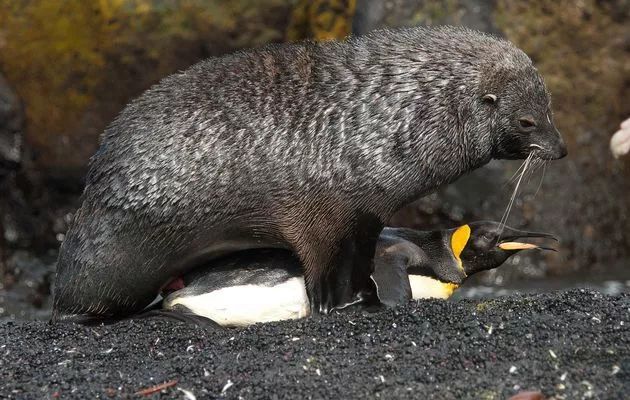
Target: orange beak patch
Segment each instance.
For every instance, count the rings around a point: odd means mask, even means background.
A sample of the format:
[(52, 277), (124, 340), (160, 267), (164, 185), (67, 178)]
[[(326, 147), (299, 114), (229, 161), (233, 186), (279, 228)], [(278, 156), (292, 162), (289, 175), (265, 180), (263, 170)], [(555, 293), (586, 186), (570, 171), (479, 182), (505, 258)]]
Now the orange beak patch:
[(470, 238), (471, 232), (470, 226), (466, 224), (456, 229), (451, 238), (451, 246), (454, 256), (457, 261), (459, 269), (463, 271), (464, 270), (460, 256), (467, 243)]

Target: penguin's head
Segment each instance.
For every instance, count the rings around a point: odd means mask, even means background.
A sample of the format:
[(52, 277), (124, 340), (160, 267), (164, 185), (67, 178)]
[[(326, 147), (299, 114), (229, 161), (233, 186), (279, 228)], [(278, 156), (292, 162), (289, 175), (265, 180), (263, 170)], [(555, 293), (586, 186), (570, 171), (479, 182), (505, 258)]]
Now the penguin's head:
[[(408, 277), (412, 299), (431, 298), (449, 298), (458, 287), (471, 275), (481, 271), (497, 268), (511, 256), (520, 251), (530, 249), (553, 250), (547, 247), (521, 241), (524, 238), (546, 238), (557, 240), (552, 234), (520, 231), (492, 221), (478, 221), (452, 229), (426, 232), (403, 228), (385, 228), (380, 239), (381, 243), (391, 242), (375, 258), (375, 271), (373, 276), (377, 284), (379, 296), (385, 304), (391, 296), (384, 290), (399, 289), (400, 276)], [(402, 270), (404, 274), (394, 275)]]
[(521, 241), (525, 238), (544, 238), (558, 241), (553, 235), (547, 233), (522, 231), (514, 229), (492, 221), (479, 221), (461, 226), (453, 231), (450, 242), (454, 257), (467, 276), (478, 272), (496, 268), (503, 264), (509, 257), (523, 250), (535, 249), (556, 251), (555, 249)]

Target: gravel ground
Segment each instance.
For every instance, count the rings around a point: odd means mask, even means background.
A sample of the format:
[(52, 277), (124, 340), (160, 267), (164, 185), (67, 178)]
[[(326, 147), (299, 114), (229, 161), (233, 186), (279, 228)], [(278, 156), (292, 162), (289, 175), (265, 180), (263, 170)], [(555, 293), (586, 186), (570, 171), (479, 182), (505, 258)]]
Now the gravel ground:
[[(488, 300), (424, 301), (396, 309), (370, 314), (358, 311), (317, 318), (259, 325), (243, 329), (207, 330), (174, 321), (155, 319), (127, 321), (107, 326), (50, 325), (40, 321), (0, 321), (0, 398), (81, 398), (140, 397), (193, 399), (198, 398), (380, 398), (504, 399), (522, 390), (540, 390), (548, 397), (572, 399), (589, 398), (614, 399), (628, 398), (630, 391), (630, 295), (607, 296), (593, 291), (581, 289), (540, 295), (512, 296)], [(163, 383), (164, 390), (154, 387)]]

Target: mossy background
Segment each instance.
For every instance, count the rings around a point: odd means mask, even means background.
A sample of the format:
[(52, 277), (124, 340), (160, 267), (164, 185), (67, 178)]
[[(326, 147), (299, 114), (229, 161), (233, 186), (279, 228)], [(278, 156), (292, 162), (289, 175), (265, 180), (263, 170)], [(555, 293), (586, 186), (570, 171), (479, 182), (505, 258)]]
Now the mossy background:
[(31, 0), (11, 2), (0, 10), (0, 67), (25, 104), (27, 121), (27, 140), (33, 150), (35, 167), (52, 174), (76, 173), (81, 176), (89, 156), (95, 151), (98, 136), (126, 102), (163, 77), (208, 56), (217, 55), (242, 47), (258, 46), (273, 41), (282, 41), (293, 2), (280, 0), (260, 2), (253, 0), (223, 1), (199, 0), (112, 0), (82, 1)]
[[(24, 106), (25, 159), (10, 192), (21, 209), (0, 202), (6, 234), (9, 223), (23, 213), (28, 223), (17, 224), (7, 246), (13, 249), (56, 249), (77, 204), (87, 163), (98, 144), (99, 135), (127, 102), (166, 75), (185, 68), (201, 59), (267, 43), (306, 39), (327, 40), (384, 27), (448, 24), (464, 25), (502, 35), (524, 49), (538, 66), (552, 93), (556, 122), (569, 144), (570, 157), (548, 166), (545, 180), (536, 198), (528, 191), (521, 197), (510, 221), (512, 225), (553, 231), (563, 238), (561, 255), (550, 258), (542, 271), (536, 268), (533, 275), (565, 274), (569, 271), (589, 271), (595, 274), (626, 262), (630, 255), (630, 161), (614, 161), (608, 152), (608, 139), (622, 120), (630, 116), (630, 0), (531, 1), (501, 0), (490, 1), (356, 0), (92, 0), (8, 0), (0, 8), (0, 73), (4, 75)], [(392, 222), (416, 227), (443, 226), (481, 218), (499, 219), (508, 200), (494, 193), (518, 165), (506, 163), (482, 171), (483, 177), (461, 182), (402, 211)]]

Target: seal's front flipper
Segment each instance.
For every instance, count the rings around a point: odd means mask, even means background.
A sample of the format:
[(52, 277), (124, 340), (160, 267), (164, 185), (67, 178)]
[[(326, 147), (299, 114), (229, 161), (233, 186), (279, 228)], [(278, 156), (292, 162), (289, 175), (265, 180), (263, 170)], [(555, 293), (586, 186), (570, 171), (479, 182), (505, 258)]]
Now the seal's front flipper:
[(352, 298), (349, 304), (361, 304), (367, 307), (379, 306), (380, 302), (377, 292), (377, 287), (372, 276), (375, 264), (375, 252), (380, 233), (383, 227), (382, 223), (374, 216), (370, 215), (362, 215), (358, 220), (357, 227), (357, 231), (354, 238), (354, 244), (352, 257), (352, 261), (351, 278), (350, 276)]
[(326, 266), (317, 272), (317, 276), (312, 286), (307, 286), (307, 291), (311, 305), (311, 317), (317, 313), (324, 314), (328, 314), (334, 310), (344, 308), (362, 301), (353, 291), (352, 278), (356, 252), (355, 242), (353, 238), (346, 238), (338, 243), (335, 247), (334, 253), (324, 261), (320, 261), (320, 265)]
[(195, 325), (202, 328), (210, 330), (221, 329), (226, 329), (213, 320), (194, 313), (184, 306), (177, 305), (170, 309), (152, 309), (132, 317), (132, 319), (161, 318), (170, 319)]
[(309, 315), (312, 317), (329, 314), (334, 309), (334, 301), (331, 289), (330, 288), (328, 276), (321, 278), (315, 278), (313, 283), (310, 282), (306, 284), (307, 294), (309, 301), (310, 311)]
[(375, 282), (370, 277), (373, 270), (373, 257), (379, 230), (374, 237), (363, 234), (351, 237), (341, 242), (340, 250), (336, 258), (336, 267), (328, 275), (326, 288), (328, 298), (333, 298), (333, 310), (341, 310), (351, 308), (357, 305), (367, 306), (380, 304), (376, 291)]

